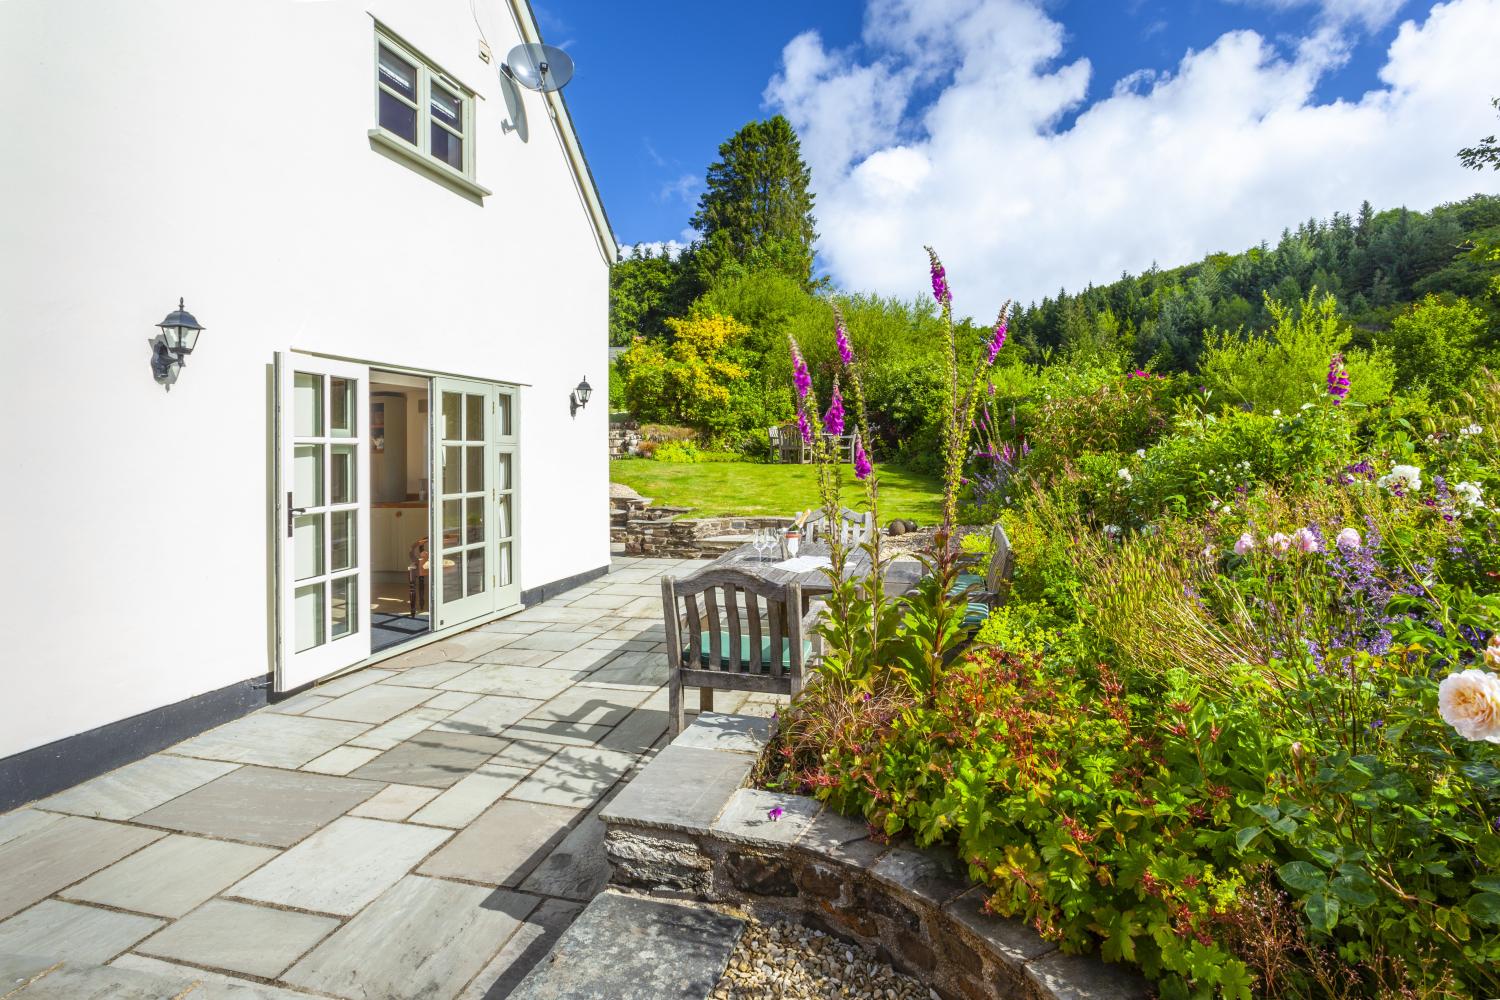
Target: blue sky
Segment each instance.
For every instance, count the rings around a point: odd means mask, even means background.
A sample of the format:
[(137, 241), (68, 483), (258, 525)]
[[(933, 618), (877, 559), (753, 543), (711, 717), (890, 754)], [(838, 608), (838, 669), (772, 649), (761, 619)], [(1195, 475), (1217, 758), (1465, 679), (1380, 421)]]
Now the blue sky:
[[(665, 0), (644, 5), (582, 0), (532, 0), (547, 41), (565, 46), (578, 64), (567, 98), (621, 244), (682, 239), (715, 147), (747, 119), (785, 112), (804, 137), (819, 199), (820, 263), (843, 285), (901, 293), (909, 284), (902, 276), (929, 239), (985, 275), (987, 297), (1043, 290), (1254, 242), (1301, 218), (1356, 208), (1360, 199), (1424, 207), (1495, 183), (1453, 170), (1453, 135), (1469, 141), (1493, 130), (1481, 81), (1495, 50), (1500, 0), (1457, 0), (1436, 6), (1419, 0), (1155, 0), (881, 0), (743, 5)], [(1422, 123), (1433, 138), (1432, 154), (1378, 169), (1369, 163), (1387, 143), (1406, 143)], [(1073, 232), (1040, 262), (1026, 261), (1035, 243), (1064, 228)], [(1057, 266), (1080, 236), (1106, 241), (1101, 250)], [(1472, 102), (1442, 66), (1466, 63)], [(1099, 173), (1100, 159), (1121, 167)], [(974, 169), (988, 155), (993, 169)], [(1177, 223), (1160, 225), (1164, 209)]]

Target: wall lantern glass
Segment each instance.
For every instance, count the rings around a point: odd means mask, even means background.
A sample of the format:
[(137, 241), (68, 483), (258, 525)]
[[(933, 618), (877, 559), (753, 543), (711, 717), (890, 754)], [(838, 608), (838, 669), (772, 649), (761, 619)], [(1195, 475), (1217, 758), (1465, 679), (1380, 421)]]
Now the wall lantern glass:
[(151, 366), (155, 380), (169, 391), (185, 364), (186, 356), (194, 350), (199, 335), (204, 328), (193, 315), (184, 310), (184, 301), (180, 297), (178, 308), (167, 315), (157, 326), (161, 332), (151, 340), (152, 352)]
[(570, 395), (570, 415), (575, 415), (579, 409), (586, 407), (592, 393), (592, 389), (586, 377), (578, 384)]

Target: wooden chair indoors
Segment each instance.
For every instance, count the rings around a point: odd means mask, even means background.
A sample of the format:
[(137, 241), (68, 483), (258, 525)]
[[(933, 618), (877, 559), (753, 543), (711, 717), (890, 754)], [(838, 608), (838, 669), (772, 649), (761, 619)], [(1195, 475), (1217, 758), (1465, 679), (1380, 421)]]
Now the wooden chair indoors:
[(715, 689), (796, 695), (804, 684), (804, 666), (812, 645), (803, 639), (801, 586), (776, 584), (736, 570), (706, 570), (680, 580), (667, 576), (661, 580), (669, 667), (669, 724), (673, 738), (685, 728), (684, 686), (700, 688), (700, 711), (712, 711)]

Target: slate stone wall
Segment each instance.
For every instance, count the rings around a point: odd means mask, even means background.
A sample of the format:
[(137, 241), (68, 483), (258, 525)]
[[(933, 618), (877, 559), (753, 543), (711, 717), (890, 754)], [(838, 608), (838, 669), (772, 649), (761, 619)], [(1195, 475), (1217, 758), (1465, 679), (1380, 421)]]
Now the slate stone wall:
[(708, 714), (664, 749), (604, 812), (606, 847), (617, 887), (645, 893), (741, 907), (763, 918), (796, 920), (865, 946), (949, 1000), (1084, 1000), (1089, 997), (1133, 1000), (1151, 995), (1147, 984), (1131, 970), (1087, 956), (1066, 956), (1025, 925), (984, 912), (984, 890), (967, 882), (951, 854), (871, 841), (864, 825), (824, 809), (816, 800), (743, 787), (755, 762), (755, 745), (769, 735), (764, 720)]

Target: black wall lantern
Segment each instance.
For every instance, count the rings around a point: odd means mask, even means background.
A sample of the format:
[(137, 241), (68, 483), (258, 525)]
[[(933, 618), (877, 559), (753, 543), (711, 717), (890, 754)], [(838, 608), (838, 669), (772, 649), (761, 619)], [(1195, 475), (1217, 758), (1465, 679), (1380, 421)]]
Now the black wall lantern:
[(194, 350), (199, 333), (204, 329), (193, 316), (184, 310), (184, 302), (180, 297), (178, 308), (169, 314), (157, 325), (161, 332), (151, 340), (152, 352), (151, 366), (155, 380), (169, 391), (185, 364), (186, 356)]
[(574, 389), (570, 395), (570, 415), (575, 416), (578, 410), (586, 407), (592, 393), (592, 388), (585, 377)]

